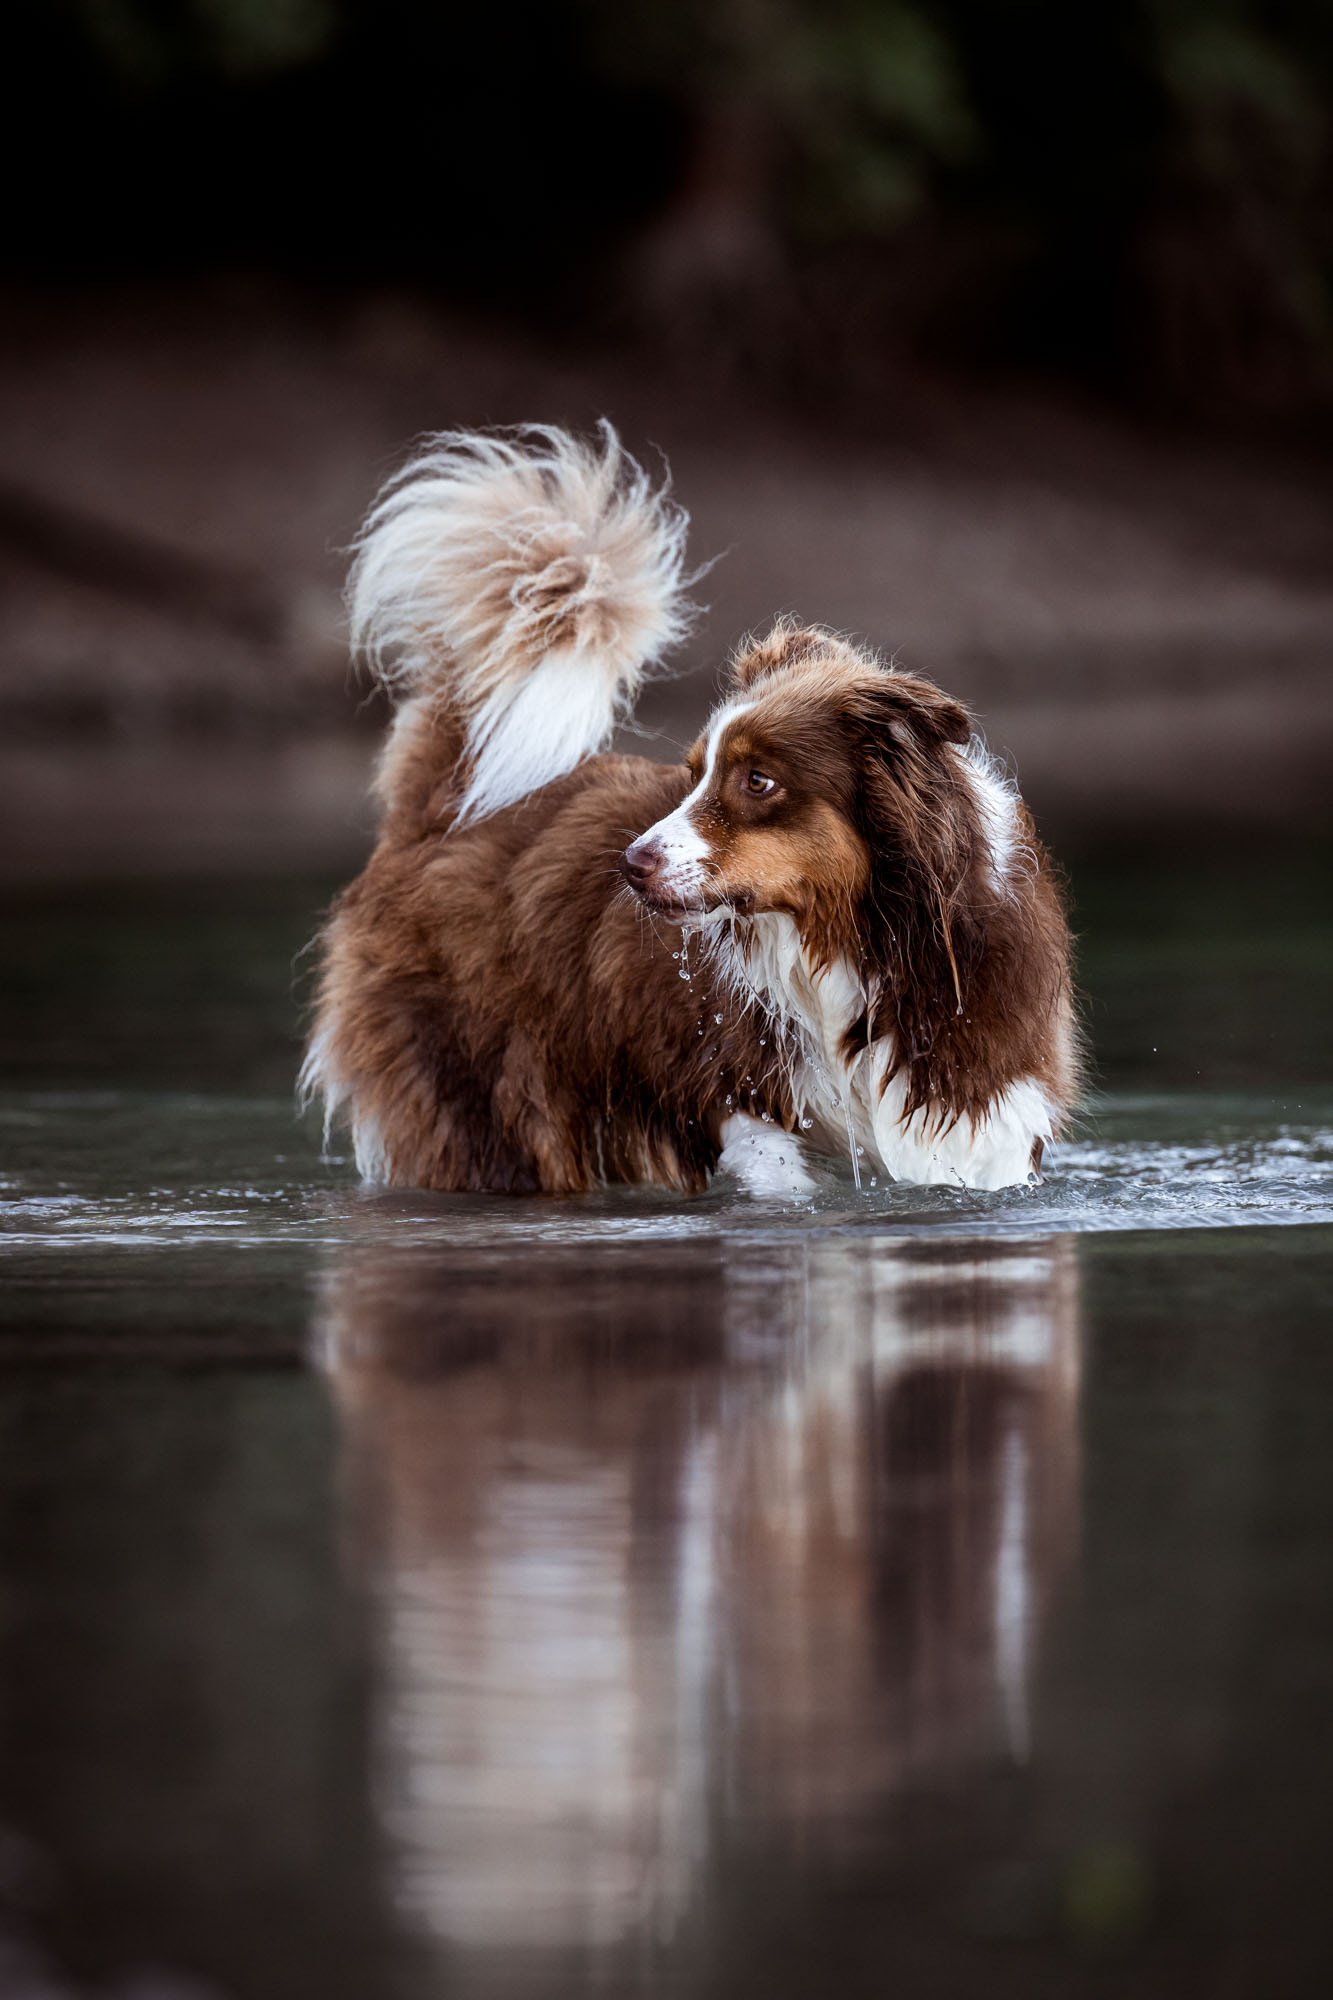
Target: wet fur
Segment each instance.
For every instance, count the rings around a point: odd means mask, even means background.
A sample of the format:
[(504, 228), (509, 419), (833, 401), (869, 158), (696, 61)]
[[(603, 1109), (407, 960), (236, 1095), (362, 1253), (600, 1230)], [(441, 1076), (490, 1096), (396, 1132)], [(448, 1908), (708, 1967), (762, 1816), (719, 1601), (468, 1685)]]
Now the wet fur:
[(341, 896), (328, 931), (318, 1037), (367, 1140), (361, 1165), (382, 1181), (433, 1188), (568, 1193), (615, 1181), (656, 1182), (683, 1192), (700, 1192), (718, 1161), (727, 1093), (786, 1120), (780, 1052), (747, 1011), (733, 1007), (721, 1026), (711, 1017), (727, 1004), (705, 977), (680, 978), (680, 929), (655, 922), (623, 885), (616, 861), (637, 828), (680, 803), (688, 774), (633, 758), (606, 756), (590, 761), (519, 807), (441, 840), (439, 820), (427, 805), (412, 831), (400, 814), (361, 877)]
[[(784, 624), (735, 659), (728, 702), (683, 767), (596, 753), (514, 801), (480, 813), (475, 802), (503, 794), (503, 774), (475, 733), (476, 703), (451, 694), (469, 669), (465, 645), (431, 646), (399, 603), (430, 671), (415, 667), (377, 779), (385, 817), (369, 866), (338, 900), (324, 936), (321, 989), (304, 1079), (352, 1123), (359, 1167), (371, 1180), (439, 1189), (568, 1194), (615, 1182), (652, 1183), (687, 1194), (705, 1188), (739, 1112), (826, 1150), (845, 1149), (853, 1111), (890, 1172), (896, 1155), (873, 1121), (891, 1111), (927, 1148), (955, 1146), (948, 1133), (982, 1130), (998, 1104), (1042, 1106), (1032, 1116), (1032, 1167), (1077, 1088), (1065, 923), (1059, 890), (1021, 802), (985, 788), (966, 710), (924, 680), (895, 672), (827, 633)], [(620, 872), (623, 853), (687, 802), (710, 888), (680, 910), (631, 891)], [(770, 810), (750, 809), (736, 779), (756, 760), (782, 769), (781, 797)], [(644, 629), (674, 630), (675, 602), (644, 606), (635, 600)], [(620, 627), (604, 591), (595, 608), (600, 645)], [(940, 1171), (904, 1169), (908, 1177), (968, 1179), (949, 1152)], [(578, 653), (578, 617), (566, 606), (561, 645)], [(488, 673), (503, 681), (493, 639), (504, 619), (490, 617)], [(678, 589), (679, 533), (661, 585)], [(764, 972), (766, 957), (786, 953), (782, 977)]]

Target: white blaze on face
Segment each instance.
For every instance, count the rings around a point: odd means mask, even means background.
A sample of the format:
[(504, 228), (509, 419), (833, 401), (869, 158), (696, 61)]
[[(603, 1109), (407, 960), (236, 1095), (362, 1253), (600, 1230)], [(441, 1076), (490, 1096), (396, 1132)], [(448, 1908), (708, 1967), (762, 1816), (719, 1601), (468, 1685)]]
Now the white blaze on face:
[(725, 729), (751, 706), (747, 704), (729, 704), (719, 711), (709, 726), (703, 770), (697, 783), (679, 806), (648, 829), (640, 838), (655, 843), (663, 856), (663, 869), (656, 885), (660, 893), (686, 904), (701, 896), (710, 882), (711, 844), (698, 825), (694, 814), (713, 782), (720, 743)]

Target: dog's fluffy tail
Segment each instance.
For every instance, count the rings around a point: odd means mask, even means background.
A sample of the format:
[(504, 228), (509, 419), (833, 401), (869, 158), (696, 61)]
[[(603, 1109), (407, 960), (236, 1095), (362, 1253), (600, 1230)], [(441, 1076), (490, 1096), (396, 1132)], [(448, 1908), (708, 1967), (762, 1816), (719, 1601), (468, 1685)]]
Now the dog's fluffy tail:
[(616, 721), (629, 710), (647, 669), (684, 634), (690, 617), (682, 571), (687, 517), (624, 451), (612, 426), (603, 421), (598, 439), (584, 444), (559, 429), (536, 425), (502, 436), (456, 432), (439, 435), (385, 487), (359, 539), (348, 591), (353, 646), (392, 693), (415, 704), (445, 704), (457, 718), (461, 737), (459, 821), (481, 819), (553, 780), (602, 747)]

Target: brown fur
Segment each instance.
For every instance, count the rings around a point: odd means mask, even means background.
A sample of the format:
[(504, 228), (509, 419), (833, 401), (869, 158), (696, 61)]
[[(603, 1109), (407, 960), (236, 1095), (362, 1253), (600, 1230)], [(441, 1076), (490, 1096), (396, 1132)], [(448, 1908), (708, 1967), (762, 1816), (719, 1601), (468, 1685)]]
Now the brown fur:
[[(622, 756), (594, 756), (524, 800), (476, 823), (454, 826), (461, 737), (448, 709), (416, 703), (401, 713), (381, 768), (384, 827), (367, 870), (339, 899), (327, 929), (315, 1037), (325, 1069), (363, 1127), (374, 1130), (384, 1179), (429, 1188), (571, 1193), (614, 1181), (655, 1182), (685, 1193), (702, 1190), (719, 1157), (722, 1124), (731, 1109), (754, 1111), (791, 1130), (796, 1121), (781, 1030), (714, 982), (698, 942), (691, 977), (682, 977), (682, 914), (630, 894), (619, 874), (624, 848), (683, 801), (702, 771), (702, 745), (680, 769)], [(795, 920), (813, 967), (847, 956), (875, 998), (846, 1034), (847, 1050), (892, 1034), (910, 1109), (933, 1106), (944, 1123), (979, 1115), (1010, 1082), (1031, 1076), (1061, 1105), (1076, 1089), (1066, 928), (1058, 886), (1024, 812), (1021, 826), (1031, 857), (1004, 894), (992, 884), (984, 829), (954, 749), (969, 737), (967, 711), (924, 680), (897, 673), (819, 632), (782, 626), (735, 662), (734, 681), (752, 706), (727, 726), (696, 821), (711, 845), (714, 891), (739, 911), (786, 910)], [(752, 767), (780, 781), (776, 797), (754, 798), (746, 788)]]
[(620, 882), (617, 857), (636, 832), (685, 796), (687, 775), (637, 758), (593, 758), (522, 805), (442, 838), (424, 771), (415, 772), (423, 805), (412, 823), (393, 813), (367, 870), (340, 898), (327, 931), (318, 1021), (359, 1116), (371, 1119), (382, 1137), (388, 1178), (398, 1185), (568, 1194), (608, 1181), (655, 1181), (685, 1193), (702, 1190), (718, 1156), (725, 1097), (784, 1116), (777, 1046), (760, 1047), (763, 1026), (737, 1015), (704, 978), (680, 978), (680, 929), (653, 921)]

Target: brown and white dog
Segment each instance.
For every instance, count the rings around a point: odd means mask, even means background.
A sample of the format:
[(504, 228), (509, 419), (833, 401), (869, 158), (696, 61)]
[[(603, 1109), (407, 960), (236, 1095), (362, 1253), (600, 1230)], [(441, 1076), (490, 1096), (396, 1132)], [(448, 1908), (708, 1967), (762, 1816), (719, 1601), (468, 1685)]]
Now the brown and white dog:
[(652, 487), (607, 426), (591, 446), (544, 427), (509, 436), (443, 435), (391, 482), (364, 528), (349, 592), (354, 642), (400, 702), (376, 781), (384, 819), (370, 864), (338, 901), (324, 936), (323, 980), (302, 1084), (350, 1122), (358, 1167), (368, 1180), (437, 1189), (569, 1193), (624, 1181), (696, 1193), (720, 1167), (761, 1193), (800, 1195), (811, 1187), (808, 1153), (851, 1155), (856, 1172), (991, 1190), (1031, 1180), (1078, 1086), (1067, 932), (1060, 893), (1021, 799), (987, 754), (960, 703), (829, 633), (784, 622), (734, 658), (730, 688), (681, 768), (600, 751), (650, 665), (684, 632), (684, 515)]

